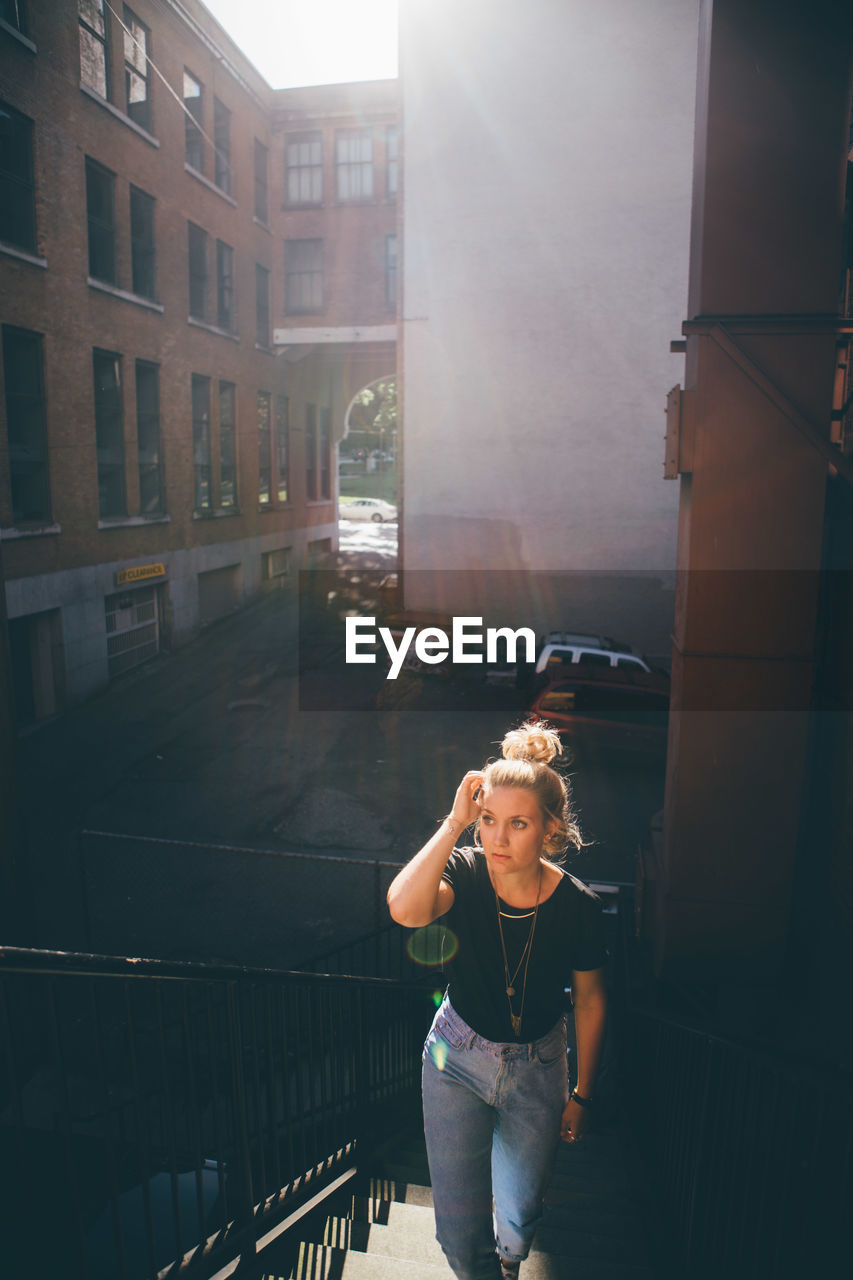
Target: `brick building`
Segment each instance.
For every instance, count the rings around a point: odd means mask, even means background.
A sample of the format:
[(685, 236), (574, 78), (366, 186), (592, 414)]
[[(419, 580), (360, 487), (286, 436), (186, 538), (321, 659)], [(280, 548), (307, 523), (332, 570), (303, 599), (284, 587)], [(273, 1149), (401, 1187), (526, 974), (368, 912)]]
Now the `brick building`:
[(20, 722), (49, 715), (260, 592), (286, 583), (298, 566), (337, 545), (336, 449), (352, 394), (393, 366), (396, 283), (396, 81), (274, 92), (196, 0), (135, 0), (133, 7), (104, 0), (4, 0), (0, 8), (0, 283), (3, 358), (0, 394), (0, 521), (13, 673)]

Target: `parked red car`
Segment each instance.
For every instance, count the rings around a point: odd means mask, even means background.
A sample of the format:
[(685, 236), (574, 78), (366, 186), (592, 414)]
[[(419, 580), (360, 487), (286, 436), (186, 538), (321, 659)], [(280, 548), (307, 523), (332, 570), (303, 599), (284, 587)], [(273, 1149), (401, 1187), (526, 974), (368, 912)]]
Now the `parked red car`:
[(591, 668), (584, 673), (576, 663), (577, 675), (553, 680), (540, 689), (530, 708), (531, 718), (547, 720), (565, 739), (602, 748), (658, 755), (666, 750), (669, 707), (669, 681), (665, 676), (653, 673), (622, 671)]

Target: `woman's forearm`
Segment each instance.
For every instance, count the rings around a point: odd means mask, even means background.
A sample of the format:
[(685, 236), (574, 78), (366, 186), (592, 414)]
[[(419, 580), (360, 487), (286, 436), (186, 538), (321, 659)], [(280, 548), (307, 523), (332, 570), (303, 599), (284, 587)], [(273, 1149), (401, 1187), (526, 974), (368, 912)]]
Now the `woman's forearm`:
[(412, 928), (421, 927), (432, 922), (438, 916), (438, 895), (442, 876), (457, 838), (463, 829), (462, 823), (451, 816), (444, 819), (436, 832), (408, 864), (398, 874), (388, 888), (387, 901), (392, 918), (401, 925)]
[(583, 1097), (590, 1097), (594, 1094), (596, 1079), (600, 1061), (606, 1021), (607, 1003), (605, 991), (603, 987), (574, 1005), (574, 1015), (576, 1036), (578, 1073), (577, 1078), (577, 1092)]
[(456, 840), (479, 814), (479, 807), (474, 798), (482, 784), (483, 775), (481, 771), (468, 771), (459, 784), (451, 811), (431, 838), (390, 884), (387, 895), (387, 901), (393, 920), (406, 927), (417, 928), (429, 924), (452, 904), (452, 891), (447, 887), (448, 896), (443, 907), (438, 896), (443, 874)]

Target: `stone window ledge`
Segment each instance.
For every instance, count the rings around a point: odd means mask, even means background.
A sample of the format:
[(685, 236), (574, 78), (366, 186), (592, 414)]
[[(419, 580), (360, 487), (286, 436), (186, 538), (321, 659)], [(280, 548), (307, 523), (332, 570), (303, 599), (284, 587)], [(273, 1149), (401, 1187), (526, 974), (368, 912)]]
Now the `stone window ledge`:
[(171, 517), (167, 514), (149, 516), (143, 515), (131, 516), (109, 517), (99, 519), (97, 527), (101, 530), (118, 528), (145, 527), (150, 525), (170, 523)]
[(83, 94), (105, 110), (149, 144), (156, 149), (160, 148), (160, 141), (121, 111), (110, 102), (102, 97), (87, 85), (81, 82), (80, 89)]
[(15, 27), (0, 18), (0, 28), (33, 53), (38, 53), (36, 44)]
[(160, 314), (164, 314), (164, 306), (160, 303), (129, 291), (123, 290), (109, 283), (89, 276), (86, 281), (89, 287), (123, 300), (156, 312)]
[(237, 209), (237, 204), (236, 200), (202, 173), (185, 161), (184, 168), (185, 172), (194, 178), (233, 207)]
[(10, 541), (14, 539), (59, 535), (62, 531), (60, 524), (54, 523), (29, 527), (25, 526), (13, 526), (0, 529), (0, 537), (4, 541)]
[(188, 316), (187, 323), (192, 326), (239, 343), (240, 339), (238, 334), (229, 330), (225, 330), (214, 325), (191, 316)]
[(10, 244), (4, 241), (0, 241), (0, 253), (7, 255), (29, 264), (45, 269), (49, 266), (46, 259)]

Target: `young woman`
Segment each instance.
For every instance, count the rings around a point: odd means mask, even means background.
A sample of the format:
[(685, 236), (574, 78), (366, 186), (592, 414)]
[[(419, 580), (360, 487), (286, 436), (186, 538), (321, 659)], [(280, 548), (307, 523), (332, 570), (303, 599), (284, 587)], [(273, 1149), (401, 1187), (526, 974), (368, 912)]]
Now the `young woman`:
[[(561, 750), (558, 735), (541, 722), (510, 731), (502, 744), (502, 758), (465, 775), (438, 831), (393, 881), (387, 895), (392, 918), (406, 927), (422, 927), (444, 916), (456, 948), (447, 991), (425, 1043), (423, 1070), (424, 1117), (438, 1240), (458, 1280), (494, 1280), (517, 1276), (541, 1217), (542, 1199), (559, 1141), (579, 1142), (586, 1126), (603, 1036), (606, 1009), (600, 903), (596, 896), (554, 862), (569, 844), (582, 845), (566, 782), (549, 764)], [(577, 1086), (569, 1097), (563, 989), (572, 987), (578, 1058)], [(460, 836), (476, 820), (479, 847), (456, 847)]]

